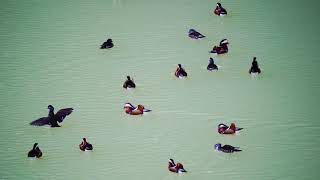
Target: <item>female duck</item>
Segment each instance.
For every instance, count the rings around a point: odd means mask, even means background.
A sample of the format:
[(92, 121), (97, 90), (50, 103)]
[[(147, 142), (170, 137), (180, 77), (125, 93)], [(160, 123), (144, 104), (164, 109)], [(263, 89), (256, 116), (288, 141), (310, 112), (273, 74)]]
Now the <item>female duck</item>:
[(66, 116), (70, 115), (73, 111), (73, 108), (69, 108), (61, 109), (55, 114), (54, 112), (54, 108), (52, 105), (48, 105), (49, 112), (47, 117), (43, 117), (38, 119), (31, 122), (30, 125), (39, 126), (49, 125), (52, 127), (60, 127), (60, 126), (57, 122), (62, 123)]
[(130, 78), (130, 76), (127, 76), (127, 80), (124, 82), (123, 87), (123, 88), (127, 89), (128, 88), (135, 88), (136, 86), (133, 80), (133, 79)]
[(113, 47), (114, 45), (112, 39), (106, 39), (108, 40), (104, 42), (100, 47), (100, 49), (109, 49)]
[(28, 157), (33, 157), (40, 158), (42, 155), (42, 153), (40, 149), (37, 145), (39, 144), (37, 143), (36, 142), (33, 146), (32, 151), (31, 149), (28, 153)]
[(87, 139), (85, 138), (83, 138), (83, 142), (82, 140), (81, 144), (79, 144), (79, 146), (80, 150), (84, 151), (89, 150), (93, 150), (93, 148), (92, 144), (91, 144), (85, 140)]
[(205, 36), (198, 32), (194, 29), (190, 29), (188, 33), (188, 36), (193, 39), (195, 39), (204, 38)]
[(183, 68), (181, 64), (178, 64), (178, 66), (175, 72), (175, 76), (179, 78), (183, 77), (187, 77), (187, 73), (184, 68)]
[(218, 67), (214, 62), (213, 58), (210, 57), (208, 67), (207, 65), (207, 70), (211, 71), (216, 70), (218, 70)]
[(257, 60), (256, 62), (256, 57), (254, 57), (252, 63), (252, 65), (249, 71), (250, 74), (255, 73), (256, 73), (260, 74), (261, 72), (260, 68), (259, 67)]

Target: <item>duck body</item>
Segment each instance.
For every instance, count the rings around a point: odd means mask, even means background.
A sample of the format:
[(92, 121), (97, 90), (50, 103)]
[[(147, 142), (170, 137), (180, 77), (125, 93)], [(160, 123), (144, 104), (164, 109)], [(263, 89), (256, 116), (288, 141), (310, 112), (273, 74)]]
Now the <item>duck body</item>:
[(178, 78), (187, 77), (187, 72), (183, 70), (180, 70), (175, 72), (175, 76)]
[(220, 143), (216, 143), (218, 144), (215, 144), (215, 149), (222, 152), (226, 153), (230, 153), (242, 151), (242, 150), (239, 149), (239, 147), (235, 147), (230, 145), (226, 145), (222, 146)]
[(100, 47), (100, 49), (109, 49), (113, 47), (114, 47), (114, 45), (112, 41), (112, 39), (109, 39), (103, 43)]
[(136, 86), (134, 82), (132, 81), (128, 81), (128, 80), (124, 83), (123, 88), (127, 89), (128, 88), (135, 88)]
[(126, 89), (131, 88), (135, 88), (136, 86), (134, 82), (130, 77), (131, 76), (127, 76), (127, 80), (124, 82), (123, 87), (124, 88)]
[(184, 168), (182, 164), (180, 163), (175, 164), (173, 160), (171, 158), (168, 163), (168, 170), (175, 173), (185, 173), (187, 172)]
[(176, 73), (174, 73), (177, 78), (187, 77), (187, 73), (184, 68), (183, 68), (181, 64), (178, 64), (178, 66), (175, 72)]
[(85, 140), (87, 139), (85, 138), (83, 138), (83, 142), (82, 140), (81, 144), (79, 144), (79, 149), (83, 151), (93, 150), (93, 148), (92, 144), (91, 144)]
[(145, 113), (143, 112), (149, 112), (152, 110), (147, 109), (146, 110), (144, 106), (140, 104), (136, 107), (134, 106), (130, 103), (125, 103), (124, 108), (124, 109), (127, 114), (134, 115), (141, 115)]
[(28, 153), (28, 157), (33, 157), (40, 158), (42, 156), (42, 152), (38, 146), (37, 148), (38, 143), (35, 143), (33, 147)]
[(58, 122), (61, 123), (65, 118), (67, 116), (71, 114), (73, 110), (73, 108), (69, 108), (61, 109), (55, 114), (54, 112), (54, 108), (52, 105), (48, 105), (49, 112), (47, 117), (43, 117), (38, 119), (31, 122), (30, 125), (36, 126), (40, 126), (49, 125), (52, 127), (60, 127), (60, 124), (59, 126)]
[(213, 58), (210, 58), (209, 61), (209, 63), (207, 67), (207, 70), (211, 71), (216, 70), (218, 70), (218, 67), (214, 62)]
[(218, 133), (223, 134), (233, 134), (237, 132), (238, 131), (242, 130), (244, 128), (235, 127), (237, 126), (233, 123), (231, 123), (230, 127), (226, 125), (221, 123), (221, 124), (218, 125)]
[(223, 54), (228, 53), (228, 44), (229, 44), (227, 40), (228, 39), (224, 39), (220, 41), (219, 46), (214, 46), (212, 50), (211, 49), (210, 53), (220, 54)]
[(260, 70), (257, 60), (256, 62), (256, 58), (255, 56), (252, 62), (251, 68), (249, 70), (250, 75), (251, 74), (256, 73), (260, 74), (261, 72), (261, 68)]
[(188, 33), (188, 36), (193, 39), (198, 39), (206, 37), (205, 36), (193, 29), (190, 29)]

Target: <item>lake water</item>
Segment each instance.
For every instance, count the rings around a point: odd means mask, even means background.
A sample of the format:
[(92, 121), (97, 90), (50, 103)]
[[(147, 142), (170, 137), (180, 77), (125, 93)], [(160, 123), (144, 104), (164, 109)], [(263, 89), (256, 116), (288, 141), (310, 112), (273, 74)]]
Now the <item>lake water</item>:
[[(0, 179), (152, 179), (156, 180), (181, 179), (187, 180), (232, 179), (246, 180), (269, 179), (316, 179), (320, 158), (320, 125), (318, 116), (320, 84), (319, 77), (319, 20), (318, 1), (249, 1), (221, 1), (229, 14), (223, 18), (212, 14), (216, 1), (166, 0), (159, 1), (153, 0), (102, 0), (86, 1), (82, 0), (56, 1), (31, 0), (27, 1), (3, 0), (0, 7), (0, 141), (2, 148), (0, 155)], [(47, 114), (47, 104), (52, 104), (56, 109), (74, 107), (74, 112), (61, 124), (62, 128), (32, 127), (28, 123)], [(125, 102), (144, 105), (153, 111), (142, 116), (130, 116), (125, 114), (122, 107)], [(224, 136), (217, 133), (217, 125), (222, 122), (228, 124), (234, 122), (245, 129), (236, 135)], [(223, 38), (230, 41), (229, 54), (215, 56), (207, 52)], [(177, 175), (166, 170), (169, 157), (184, 164), (189, 173)], [(219, 153), (212, 148), (217, 142), (241, 147), (242, 152), (231, 154)], [(34, 142), (38, 142), (43, 154), (41, 159), (31, 160), (26, 157)], [(263, 73), (256, 77), (251, 77), (248, 73), (253, 56), (256, 56)], [(182, 63), (189, 75), (187, 79), (176, 79), (173, 74), (178, 63)], [(187, 37), (188, 28), (194, 28), (208, 37), (200, 40), (193, 40)], [(122, 85), (128, 74), (134, 78), (137, 88), (133, 90), (123, 90)], [(84, 136), (94, 147), (93, 152), (81, 152), (78, 146)], [(206, 67), (210, 56), (222, 68), (217, 72), (207, 72)], [(116, 46), (110, 50), (100, 50), (99, 45), (108, 38), (112, 38)]]

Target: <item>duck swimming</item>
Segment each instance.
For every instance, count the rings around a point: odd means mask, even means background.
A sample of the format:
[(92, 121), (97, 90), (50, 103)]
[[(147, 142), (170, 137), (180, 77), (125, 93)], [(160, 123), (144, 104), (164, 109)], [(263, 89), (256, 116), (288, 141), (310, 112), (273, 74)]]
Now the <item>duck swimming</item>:
[(187, 172), (184, 168), (182, 164), (180, 163), (175, 164), (173, 159), (169, 159), (168, 164), (168, 170), (172, 172), (179, 173)]
[(231, 123), (230, 127), (226, 125), (221, 123), (221, 124), (218, 125), (218, 133), (223, 134), (233, 134), (237, 132), (238, 131), (242, 130), (243, 128), (236, 127), (235, 123)]
[(100, 47), (100, 49), (108, 49), (114, 47), (114, 45), (112, 39), (106, 39), (108, 40), (104, 42)]
[(260, 74), (261, 72), (260, 68), (259, 67), (257, 60), (256, 62), (256, 57), (254, 57), (252, 63), (252, 65), (249, 71), (250, 75), (252, 73), (256, 73)]
[(38, 119), (31, 122), (30, 125), (38, 126), (49, 125), (52, 127), (60, 127), (60, 124), (59, 126), (58, 122), (61, 123), (65, 118), (67, 116), (71, 114), (73, 110), (73, 108), (69, 108), (61, 109), (55, 114), (54, 113), (54, 107), (52, 105), (48, 105), (49, 112), (47, 117), (43, 117)]
[(130, 76), (127, 76), (127, 80), (124, 82), (123, 87), (123, 88), (127, 89), (128, 88), (135, 88), (136, 86), (133, 80), (133, 78), (131, 81)]
[(183, 77), (187, 77), (187, 73), (184, 69), (181, 64), (178, 64), (178, 66), (175, 72), (175, 76), (179, 78)]
[(207, 70), (211, 71), (216, 70), (218, 70), (218, 67), (214, 62), (213, 58), (210, 57), (208, 67), (207, 65)]
[(215, 144), (214, 148), (219, 151), (221, 151), (225, 153), (230, 153), (242, 151), (242, 150), (239, 149), (239, 147), (234, 147), (230, 145), (226, 145), (222, 146), (220, 143), (216, 143), (218, 144)]
[(124, 108), (126, 113), (132, 115), (141, 115), (145, 112), (149, 112), (151, 111), (150, 109), (146, 109), (143, 105), (140, 104), (136, 107), (134, 106), (130, 103), (125, 103)]
[(205, 36), (198, 32), (194, 29), (190, 29), (188, 33), (188, 36), (193, 39), (195, 39), (204, 38)]
[(223, 54), (227, 53), (228, 51), (228, 44), (229, 44), (227, 40), (228, 39), (224, 39), (220, 41), (219, 46), (214, 46), (212, 50), (211, 49), (210, 53)]
[(221, 3), (217, 3), (216, 7), (214, 11), (214, 15), (215, 14), (219, 16), (223, 16), (227, 15), (227, 13), (226, 9), (222, 7)]
[(81, 150), (83, 151), (88, 150), (93, 150), (93, 148), (92, 144), (91, 144), (85, 140), (87, 139), (85, 138), (83, 138), (83, 142), (82, 140), (81, 144), (79, 144), (80, 151)]
[(31, 149), (28, 153), (28, 157), (35, 157), (40, 158), (42, 155), (42, 153), (40, 149), (37, 145), (39, 144), (37, 143), (36, 142), (33, 146), (32, 151)]

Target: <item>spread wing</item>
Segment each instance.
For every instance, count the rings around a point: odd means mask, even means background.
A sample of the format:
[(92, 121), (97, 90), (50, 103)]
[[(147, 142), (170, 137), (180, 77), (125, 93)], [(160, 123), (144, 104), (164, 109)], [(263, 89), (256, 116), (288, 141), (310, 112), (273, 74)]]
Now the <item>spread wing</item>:
[(65, 117), (71, 114), (73, 110), (73, 108), (67, 108), (63, 109), (60, 109), (55, 115), (55, 119), (57, 119), (57, 121), (61, 123), (63, 121)]
[(40, 118), (31, 122), (30, 125), (36, 126), (40, 126), (49, 125), (49, 117), (44, 117)]

